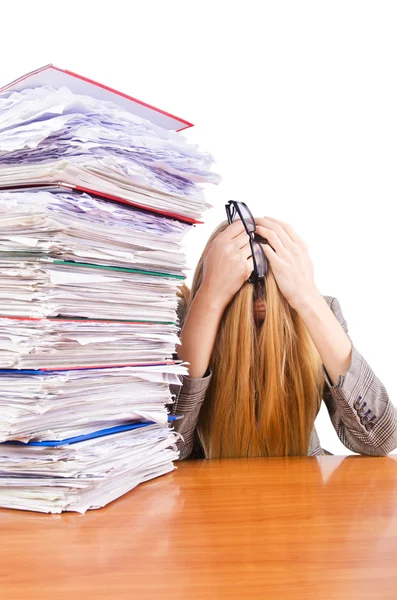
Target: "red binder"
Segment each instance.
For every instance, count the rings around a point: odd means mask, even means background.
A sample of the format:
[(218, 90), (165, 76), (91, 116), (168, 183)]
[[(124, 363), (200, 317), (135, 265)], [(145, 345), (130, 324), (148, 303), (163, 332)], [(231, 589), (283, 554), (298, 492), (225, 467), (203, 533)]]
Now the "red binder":
[(43, 85), (50, 85), (57, 89), (64, 87), (69, 88), (73, 93), (87, 95), (103, 101), (111, 101), (132, 114), (142, 117), (165, 129), (179, 131), (194, 126), (187, 121), (109, 87), (72, 72), (67, 70), (60, 69), (50, 64), (26, 74), (1, 88), (0, 92), (10, 90), (21, 91), (24, 89), (37, 87)]

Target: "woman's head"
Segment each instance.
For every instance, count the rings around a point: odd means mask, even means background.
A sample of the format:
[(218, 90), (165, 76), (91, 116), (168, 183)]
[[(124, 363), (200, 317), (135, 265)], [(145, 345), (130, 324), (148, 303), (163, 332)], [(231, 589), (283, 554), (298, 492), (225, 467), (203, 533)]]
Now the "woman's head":
[[(321, 359), (300, 317), (280, 292), (269, 263), (268, 272), (264, 280), (257, 284), (244, 283), (231, 300), (224, 311), (217, 334), (210, 362), (212, 376), (200, 414), (198, 425), (199, 436), (208, 457), (282, 456), (307, 454), (310, 436), (319, 407), (324, 383)], [(185, 286), (183, 295), (186, 303), (185, 314), (202, 283), (206, 257), (212, 244), (219, 234), (229, 226), (226, 220), (219, 225), (210, 237), (196, 268), (190, 293)]]

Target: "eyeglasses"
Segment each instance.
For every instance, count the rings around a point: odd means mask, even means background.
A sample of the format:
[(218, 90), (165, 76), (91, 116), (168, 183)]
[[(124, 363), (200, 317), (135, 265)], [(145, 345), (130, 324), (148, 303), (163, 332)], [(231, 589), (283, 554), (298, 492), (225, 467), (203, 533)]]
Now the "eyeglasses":
[(225, 205), (225, 207), (229, 225), (239, 217), (241, 220), (250, 239), (250, 246), (254, 265), (254, 269), (248, 280), (249, 283), (255, 283), (264, 278), (268, 270), (268, 262), (258, 238), (262, 240), (263, 244), (268, 242), (255, 234), (256, 226), (253, 216), (245, 203), (237, 201), (231, 200)]

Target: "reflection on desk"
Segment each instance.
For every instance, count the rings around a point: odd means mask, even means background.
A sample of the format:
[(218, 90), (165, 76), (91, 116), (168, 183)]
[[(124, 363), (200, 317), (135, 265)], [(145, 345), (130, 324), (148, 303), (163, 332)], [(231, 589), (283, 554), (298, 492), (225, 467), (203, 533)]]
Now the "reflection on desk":
[(180, 462), (173, 473), (146, 483), (104, 509), (85, 514), (46, 515), (0, 510), (0, 589), (5, 600), (36, 599), (51, 596), (57, 599), (84, 598), (190, 599), (207, 598), (333, 599), (397, 599), (397, 457), (322, 456), (318, 457), (209, 460)]

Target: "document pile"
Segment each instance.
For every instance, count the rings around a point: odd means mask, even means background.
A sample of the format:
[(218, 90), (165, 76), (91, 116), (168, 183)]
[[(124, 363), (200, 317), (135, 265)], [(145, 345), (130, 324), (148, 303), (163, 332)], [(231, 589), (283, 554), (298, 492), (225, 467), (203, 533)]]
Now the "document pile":
[(180, 385), (180, 376), (187, 373), (186, 367), (173, 359), (178, 332), (176, 293), (185, 276), (184, 236), (207, 208), (201, 183), (218, 183), (218, 176), (211, 172), (212, 156), (203, 154), (172, 129), (182, 129), (186, 122), (96, 84), (49, 66), (15, 82), (0, 94), (0, 506), (46, 512), (79, 511), (101, 507), (144, 481), (171, 471), (178, 455), (175, 444), (178, 435), (170, 427), (167, 407), (173, 400), (169, 384)]

